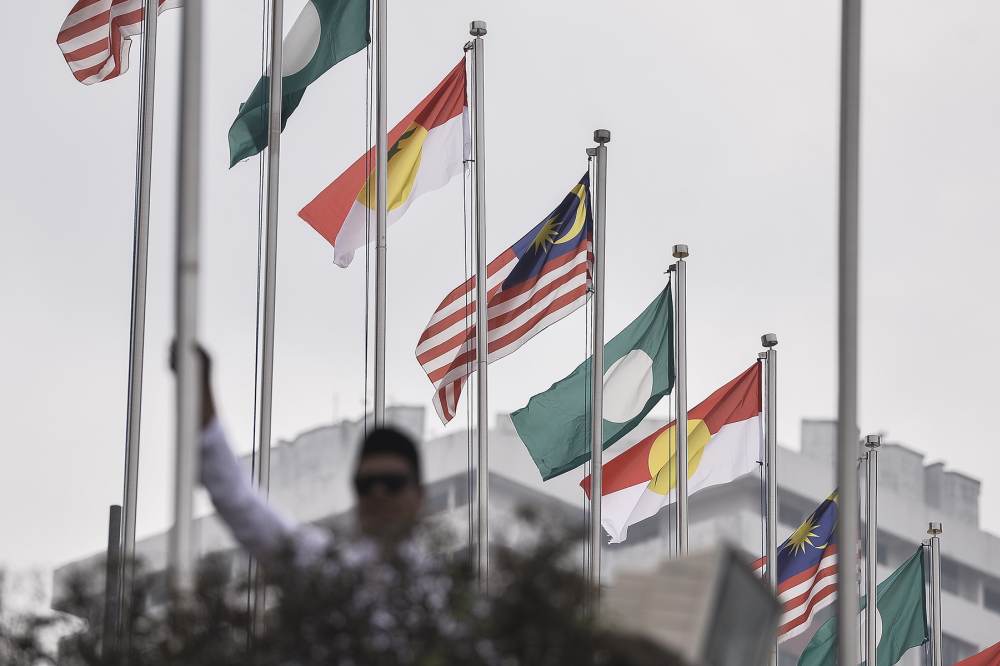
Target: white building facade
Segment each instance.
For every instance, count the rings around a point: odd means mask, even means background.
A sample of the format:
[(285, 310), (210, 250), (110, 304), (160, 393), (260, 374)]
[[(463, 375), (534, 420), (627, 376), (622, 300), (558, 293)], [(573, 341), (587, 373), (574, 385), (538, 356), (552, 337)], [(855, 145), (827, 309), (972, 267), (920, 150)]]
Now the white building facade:
[[(942, 603), (944, 662), (946, 666), (1000, 641), (1000, 538), (979, 528), (979, 481), (945, 468), (942, 463), (925, 464), (923, 455), (902, 445), (889, 443), (879, 453), (879, 580), (883, 579), (912, 554), (925, 537), (929, 521), (942, 522)], [(282, 511), (299, 521), (346, 524), (351, 520), (351, 484), (356, 448), (363, 429), (363, 422), (344, 422), (311, 430), (273, 448), (270, 499)], [(516, 546), (519, 540), (517, 512), (520, 507), (533, 507), (546, 519), (562, 525), (582, 525), (586, 515), (586, 499), (579, 485), (585, 470), (575, 470), (544, 484), (507, 417), (501, 417), (490, 433), (491, 505), (491, 539)], [(834, 489), (834, 421), (807, 420), (802, 423), (800, 450), (779, 447), (779, 540), (794, 530)], [(760, 477), (748, 476), (734, 483), (700, 492), (690, 499), (690, 546), (692, 550), (722, 542), (732, 543), (755, 557), (763, 552), (762, 491)], [(467, 534), (470, 517), (468, 463), (475, 440), (465, 430), (425, 441), (423, 448), (427, 514), (450, 524), (460, 541)], [(671, 554), (675, 537), (670, 508), (631, 528), (626, 542), (605, 547), (602, 583), (613, 586), (617, 570), (653, 567)], [(197, 519), (201, 553), (235, 549), (226, 529), (211, 514)], [(137, 553), (150, 571), (160, 571), (166, 566), (167, 534), (158, 534), (138, 541)], [(424, 433), (424, 409), (398, 406), (388, 410), (388, 420), (419, 438)], [(102, 553), (61, 567), (55, 574), (56, 594), (74, 572), (101, 566)], [(605, 454), (612, 457), (664, 422), (650, 419)], [(783, 645), (780, 664), (795, 664), (812, 631)], [(913, 649), (899, 662), (904, 666), (924, 665), (924, 650)], [(246, 557), (233, 557), (235, 573), (245, 571)], [(827, 617), (828, 612), (814, 621), (813, 630)], [(587, 549), (580, 545), (581, 566)]]

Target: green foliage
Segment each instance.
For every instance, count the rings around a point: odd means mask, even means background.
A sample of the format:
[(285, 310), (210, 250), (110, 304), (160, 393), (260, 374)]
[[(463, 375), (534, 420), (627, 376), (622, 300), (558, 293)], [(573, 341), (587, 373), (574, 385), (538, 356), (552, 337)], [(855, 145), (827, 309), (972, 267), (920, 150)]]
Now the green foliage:
[(66, 616), (26, 617), (0, 625), (0, 663), (16, 666), (59, 663), (74, 666), (209, 666), (272, 666), (366, 665), (439, 666), (462, 663), (476, 666), (635, 665), (680, 666), (680, 662), (647, 641), (602, 630), (588, 612), (590, 592), (585, 580), (565, 564), (569, 550), (579, 543), (573, 534), (555, 538), (543, 536), (531, 548), (497, 549), (491, 561), (490, 595), (481, 595), (467, 556), (438, 542), (431, 556), (415, 559), (387, 546), (379, 557), (353, 561), (350, 552), (331, 550), (318, 564), (307, 568), (289, 565), (291, 559), (271, 566), (268, 610), (263, 631), (251, 636), (246, 586), (232, 583), (225, 558), (206, 558), (201, 564), (197, 586), (192, 596), (156, 605), (152, 577), (139, 575), (131, 606), (131, 637), (116, 652), (111, 644), (105, 649), (101, 631), (104, 615), (103, 601), (92, 593), (92, 579), (75, 581), (62, 605), (87, 628), (70, 633), (60, 641), (58, 658), (45, 644), (45, 633), (72, 626)]

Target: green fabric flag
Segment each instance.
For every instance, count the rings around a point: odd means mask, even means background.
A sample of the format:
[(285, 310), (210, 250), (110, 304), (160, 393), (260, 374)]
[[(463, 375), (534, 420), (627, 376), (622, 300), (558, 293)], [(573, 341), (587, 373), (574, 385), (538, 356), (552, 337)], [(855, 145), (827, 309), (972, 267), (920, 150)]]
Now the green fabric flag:
[[(672, 302), (669, 283), (642, 314), (604, 346), (603, 448), (607, 448), (634, 428), (674, 385)], [(543, 479), (547, 480), (577, 467), (591, 458), (590, 388), (592, 356), (548, 390), (531, 398), (526, 406), (512, 413), (511, 418), (519, 436), (531, 455)]]
[[(282, 130), (301, 100), (306, 88), (337, 63), (365, 48), (370, 43), (369, 26), (369, 0), (309, 0), (284, 40), (282, 56)], [(229, 132), (231, 166), (262, 151), (267, 144), (269, 106), (268, 102), (269, 76), (263, 76), (241, 108)]]
[[(911, 648), (921, 645), (928, 640), (928, 629), (926, 621), (925, 578), (922, 547), (876, 588), (877, 637), (876, 666), (892, 666)], [(830, 618), (816, 633), (803, 652), (798, 662), (799, 666), (833, 666), (837, 664), (837, 627), (836, 618)], [(865, 599), (861, 599), (861, 609), (865, 608)], [(864, 614), (862, 614), (862, 628), (864, 625)]]

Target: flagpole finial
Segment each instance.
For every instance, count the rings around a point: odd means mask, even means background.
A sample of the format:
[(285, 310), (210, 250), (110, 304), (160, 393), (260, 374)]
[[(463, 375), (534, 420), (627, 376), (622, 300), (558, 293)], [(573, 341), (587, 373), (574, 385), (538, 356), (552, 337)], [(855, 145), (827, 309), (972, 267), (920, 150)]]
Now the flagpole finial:
[(937, 536), (943, 532), (942, 523), (938, 522), (930, 522), (927, 533), (932, 536)]
[(865, 446), (870, 449), (874, 449), (880, 447), (881, 445), (882, 436), (877, 434), (873, 434), (871, 435), (867, 435), (865, 439)]
[(673, 246), (673, 257), (679, 259), (683, 259), (689, 256), (689, 250), (688, 245), (684, 244), (677, 244)]
[(484, 37), (487, 33), (487, 25), (485, 21), (479, 20), (475, 20), (470, 23), (470, 35), (477, 37)]
[(761, 345), (766, 348), (770, 348), (775, 347), (778, 343), (778, 339), (775, 333), (766, 333), (761, 336)]
[(595, 142), (602, 145), (611, 142), (611, 135), (610, 130), (604, 129), (598, 129), (594, 131), (593, 138)]

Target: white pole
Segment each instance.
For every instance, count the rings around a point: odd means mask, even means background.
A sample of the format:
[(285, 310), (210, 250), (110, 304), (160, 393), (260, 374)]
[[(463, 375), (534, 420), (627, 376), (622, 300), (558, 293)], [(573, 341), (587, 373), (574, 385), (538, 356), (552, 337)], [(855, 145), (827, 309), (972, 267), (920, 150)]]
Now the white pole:
[[(271, 439), (276, 282), (277, 225), (278, 212), (281, 124), (283, 101), (282, 87), (283, 25), (283, 0), (271, 0), (269, 87), (268, 108), (269, 112), (266, 178), (267, 192), (264, 242), (264, 273), (263, 300), (260, 313), (261, 333), (259, 353), (259, 403), (257, 407), (256, 444), (258, 452), (257, 487), (266, 497), (269, 491)], [(254, 591), (254, 632), (262, 631), (265, 603), (265, 587), (256, 562), (251, 562), (251, 578)]]
[(877, 581), (877, 547), (878, 499), (877, 492), (878, 472), (877, 461), (878, 449), (881, 445), (881, 435), (867, 435), (865, 443), (867, 449), (866, 462), (866, 586), (865, 641), (866, 647), (865, 654), (866, 664), (877, 664), (877, 607), (876, 603)]
[(943, 531), (941, 522), (931, 522), (928, 529), (931, 557), (931, 634), (932, 666), (943, 666), (942, 655), (941, 593), (940, 535)]
[(174, 521), (170, 542), (170, 559), (173, 588), (181, 596), (194, 590), (195, 574), (195, 556), (193, 538), (193, 497), (198, 466), (197, 452), (200, 404), (200, 359), (196, 352), (199, 243), (202, 61), (203, 0), (186, 0), (183, 10), (181, 61), (180, 121), (178, 167), (176, 302), (177, 379), (176, 386), (176, 439)]
[(598, 608), (601, 577), (602, 529), (601, 521), (603, 462), (603, 406), (605, 266), (606, 196), (607, 164), (607, 144), (611, 139), (610, 130), (599, 129), (594, 132), (593, 139), (599, 145), (593, 150), (596, 160), (596, 183), (593, 245), (594, 257), (593, 286), (593, 331), (591, 405), (591, 488), (590, 500), (591, 522), (589, 572), (589, 581), (595, 595), (593, 610)]
[(486, 21), (471, 21), (469, 34), (473, 36), (472, 49), (474, 128), (476, 249), (476, 325), (477, 413), (477, 531), (477, 569), (480, 588), (485, 592), (488, 588), (489, 548), (489, 462), (488, 439), (489, 424), (488, 403), (488, 343), (487, 266), (485, 200), (485, 127), (484, 104), (484, 37), (487, 33)]
[[(766, 372), (766, 392), (764, 405), (766, 418), (766, 481), (767, 513), (766, 524), (767, 570), (768, 580), (772, 590), (777, 594), (778, 571), (777, 510), (778, 504), (777, 481), (777, 438), (776, 434), (777, 416), (777, 352), (776, 347), (778, 340), (776, 334), (771, 333), (761, 336), (761, 344), (768, 350), (763, 354)], [(778, 666), (778, 645), (776, 640), (771, 657), (771, 666)]]
[(858, 480), (857, 383), (858, 359), (858, 248), (860, 101), (861, 0), (842, 0), (839, 167), (838, 302), (838, 432), (837, 483), (839, 490), (839, 541), (846, 546), (840, 550), (837, 579), (838, 664), (859, 664), (859, 636), (856, 630), (858, 614), (858, 598), (855, 593), (858, 570), (858, 552), (853, 546), (858, 534)]
[(676, 349), (675, 350), (675, 385), (676, 433), (677, 469), (675, 510), (678, 535), (678, 556), (685, 556), (688, 551), (688, 450), (686, 327), (686, 258), (689, 254), (688, 246), (683, 243), (673, 246), (673, 255), (677, 260), (675, 264), (675, 307), (676, 315), (674, 320)]
[(141, 77), (141, 106), (139, 128), (138, 181), (136, 199), (132, 277), (130, 340), (126, 429), (124, 501), (122, 516), (124, 526), (120, 592), (126, 633), (134, 571), (135, 541), (139, 462), (147, 278), (154, 104), (158, 9), (158, 0), (145, 0), (143, 24), (143, 67)]
[(377, 7), (376, 26), (376, 244), (375, 331), (374, 367), (375, 371), (374, 412), (375, 427), (385, 426), (386, 336), (387, 204), (387, 110), (386, 106), (387, 86), (387, 22), (386, 18), (387, 0), (376, 0)]

